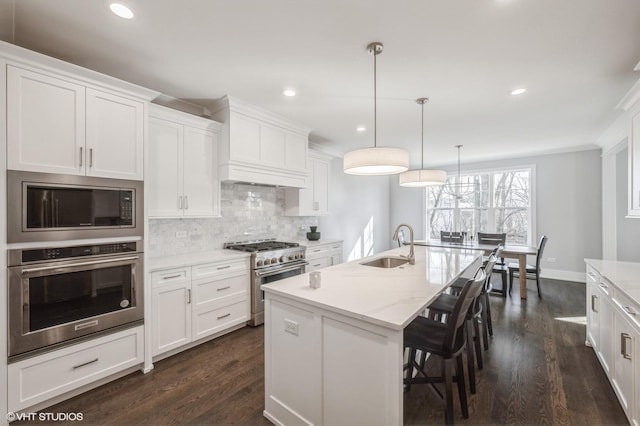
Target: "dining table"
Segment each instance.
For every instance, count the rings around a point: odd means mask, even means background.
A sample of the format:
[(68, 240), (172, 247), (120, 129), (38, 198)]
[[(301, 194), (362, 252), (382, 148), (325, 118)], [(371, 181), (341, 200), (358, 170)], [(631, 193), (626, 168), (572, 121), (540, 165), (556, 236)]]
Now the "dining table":
[[(532, 246), (518, 245), (503, 245), (502, 257), (506, 258), (517, 259), (519, 267), (519, 275), (520, 295), (521, 299), (527, 299), (526, 282), (526, 274), (527, 256), (530, 255), (534, 256), (537, 255), (537, 248)], [(494, 250), (497, 246), (489, 244), (479, 244), (476, 242), (466, 242), (462, 243), (444, 242), (440, 240), (415, 240), (414, 245), (445, 248), (459, 249), (482, 250), (486, 254)], [(508, 289), (502, 289), (505, 291)]]

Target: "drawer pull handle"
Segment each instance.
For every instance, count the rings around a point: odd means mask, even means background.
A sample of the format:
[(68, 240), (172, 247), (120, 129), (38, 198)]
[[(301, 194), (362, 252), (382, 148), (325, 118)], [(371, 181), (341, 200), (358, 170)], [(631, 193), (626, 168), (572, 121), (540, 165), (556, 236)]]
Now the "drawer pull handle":
[(632, 359), (631, 355), (627, 351), (627, 341), (631, 341), (631, 337), (629, 334), (625, 333), (621, 333), (621, 354), (623, 358), (631, 360)]
[(223, 287), (216, 289), (216, 291), (223, 291), (228, 289), (232, 287), (230, 286), (227, 286)]
[(217, 267), (217, 270), (221, 270), (230, 268), (231, 266), (232, 265), (227, 265), (225, 266)]
[(323, 250), (321, 249), (317, 249), (313, 250), (313, 252), (319, 252)]
[(218, 320), (228, 317), (232, 314), (231, 313), (227, 313), (227, 314), (220, 316), (217, 317)]
[(609, 286), (603, 283), (599, 283), (599, 287), (606, 289), (609, 287)]
[(592, 312), (598, 312), (597, 307), (596, 309), (596, 305), (597, 299), (598, 299), (596, 295), (592, 295), (591, 298), (591, 306)]
[(99, 361), (99, 358), (96, 358), (92, 360), (86, 362), (72, 367), (73, 370), (89, 365), (95, 363)]
[(179, 278), (183, 275), (181, 274), (177, 274), (175, 275), (167, 276), (162, 278), (163, 280), (167, 280), (172, 279)]
[(321, 264), (314, 264), (313, 267), (317, 267), (321, 266)]
[(191, 304), (191, 289), (187, 289), (187, 304)]
[(636, 312), (629, 307), (628, 306), (624, 306), (624, 310), (629, 314), (634, 316), (638, 314), (638, 312)]

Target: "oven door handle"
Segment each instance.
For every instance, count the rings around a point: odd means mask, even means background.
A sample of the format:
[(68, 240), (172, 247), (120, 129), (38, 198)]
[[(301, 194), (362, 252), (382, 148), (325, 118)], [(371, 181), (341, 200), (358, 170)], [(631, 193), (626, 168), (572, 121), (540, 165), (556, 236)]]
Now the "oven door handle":
[(99, 260), (88, 262), (80, 262), (71, 264), (59, 265), (45, 266), (41, 267), (27, 268), (22, 269), (22, 274), (26, 273), (43, 271), (54, 270), (61, 270), (72, 267), (111, 263), (118, 262), (133, 260), (138, 260), (140, 256), (131, 256), (129, 257), (120, 257), (112, 259)]
[(276, 271), (270, 271), (264, 272), (256, 271), (255, 274), (256, 276), (261, 278), (279, 274), (282, 273), (289, 272), (300, 268), (309, 264), (309, 262), (304, 261), (306, 262), (296, 264), (296, 265), (289, 268), (279, 269)]

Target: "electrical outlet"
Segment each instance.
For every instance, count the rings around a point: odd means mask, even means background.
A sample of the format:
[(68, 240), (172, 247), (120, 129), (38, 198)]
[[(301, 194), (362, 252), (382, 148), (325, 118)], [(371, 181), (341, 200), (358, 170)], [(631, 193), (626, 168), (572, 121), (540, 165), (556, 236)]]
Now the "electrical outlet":
[(299, 326), (297, 322), (287, 319), (285, 319), (285, 332), (287, 332), (296, 336), (298, 336)]
[(547, 260), (547, 262), (551, 263), (555, 263), (556, 262), (556, 258), (554, 257), (548, 257)]
[(177, 239), (178, 238), (185, 238), (187, 236), (187, 232), (185, 231), (176, 231), (175, 235)]

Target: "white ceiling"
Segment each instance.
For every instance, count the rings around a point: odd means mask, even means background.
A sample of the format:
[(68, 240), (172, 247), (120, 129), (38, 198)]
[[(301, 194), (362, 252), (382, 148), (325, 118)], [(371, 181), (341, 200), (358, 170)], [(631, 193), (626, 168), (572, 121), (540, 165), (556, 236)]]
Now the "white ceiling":
[[(15, 44), (163, 92), (168, 95), (206, 105), (207, 101), (229, 94), (282, 115), (312, 128), (311, 139), (335, 153), (373, 145), (373, 57), (366, 52), (368, 42), (384, 42), (385, 50), (378, 58), (378, 145), (409, 148), (413, 166), (420, 165), (420, 106), (413, 101), (420, 96), (432, 99), (425, 107), (425, 165), (452, 164), (456, 157), (455, 144), (463, 144), (463, 160), (498, 158), (593, 147), (597, 138), (617, 116), (615, 105), (640, 77), (633, 69), (640, 58), (640, 0), (177, 0), (122, 0), (136, 11), (136, 18), (127, 22), (108, 12), (106, 0), (0, 0), (0, 37)], [(281, 91), (290, 85), (298, 91), (296, 98), (285, 98)], [(523, 85), (529, 92), (514, 98), (509, 91)], [(354, 127), (364, 124), (369, 130), (358, 134)]]

